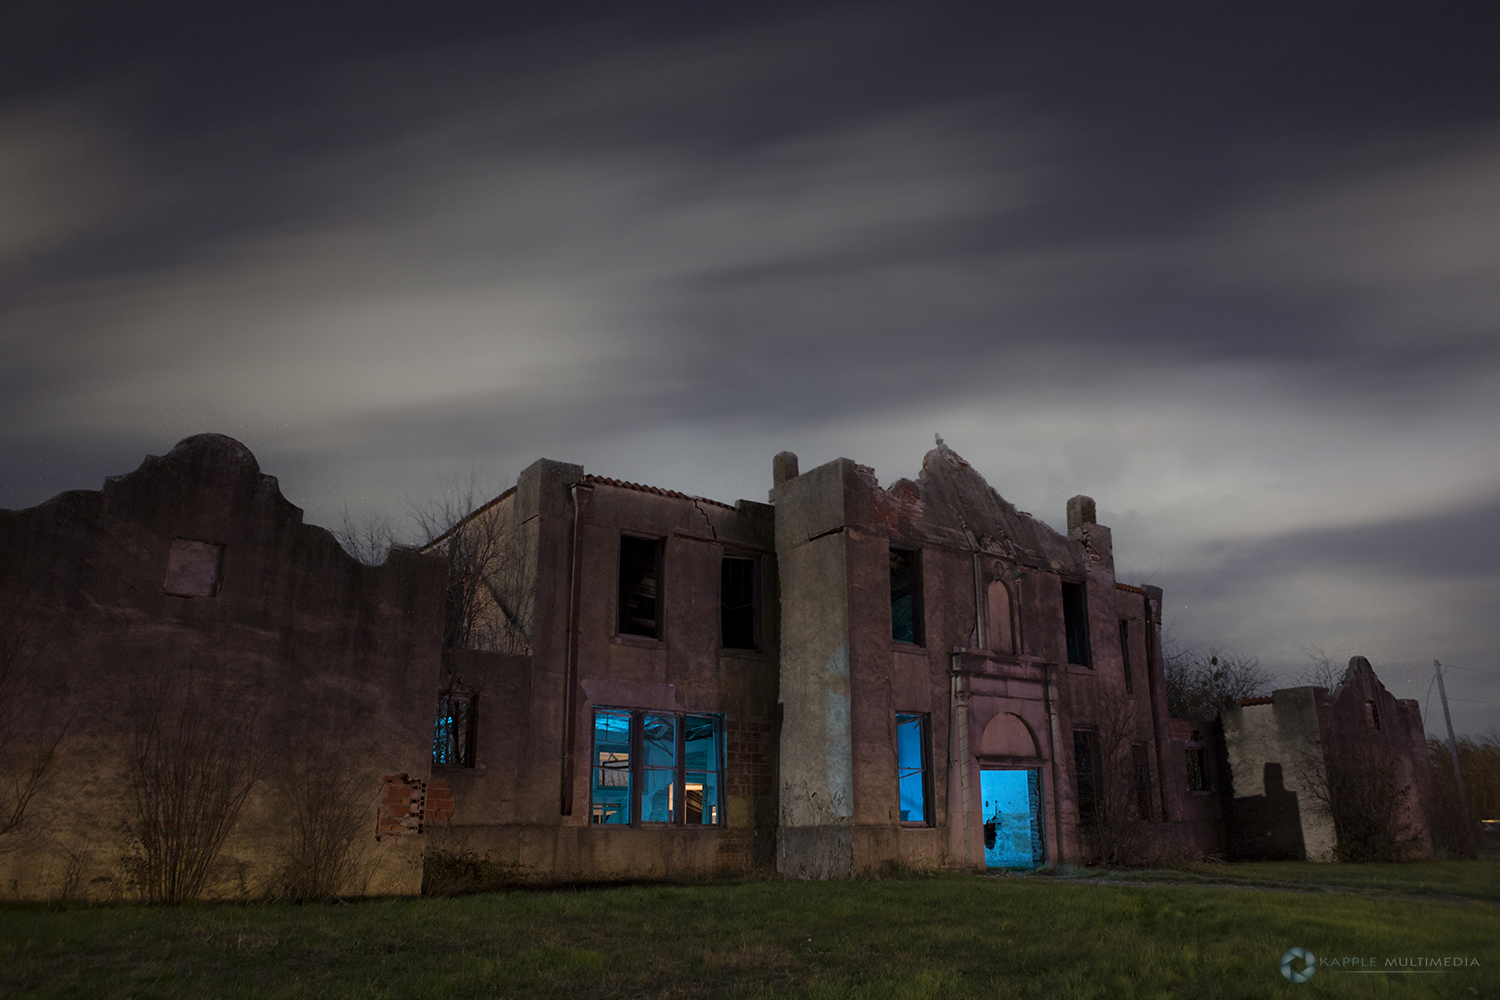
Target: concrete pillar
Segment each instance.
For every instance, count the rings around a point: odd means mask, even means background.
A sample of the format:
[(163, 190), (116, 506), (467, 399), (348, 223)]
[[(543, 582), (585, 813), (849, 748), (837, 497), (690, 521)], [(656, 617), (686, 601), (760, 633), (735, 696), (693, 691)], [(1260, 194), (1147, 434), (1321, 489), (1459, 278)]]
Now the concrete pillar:
[(781, 607), (780, 694), (782, 709), (780, 748), (780, 824), (778, 834), (778, 871), (785, 876), (808, 878), (848, 878), (853, 871), (853, 795), (847, 539), (844, 531), (846, 483), (854, 481), (852, 463), (843, 459), (780, 482), (771, 492), (776, 509), (776, 543)]

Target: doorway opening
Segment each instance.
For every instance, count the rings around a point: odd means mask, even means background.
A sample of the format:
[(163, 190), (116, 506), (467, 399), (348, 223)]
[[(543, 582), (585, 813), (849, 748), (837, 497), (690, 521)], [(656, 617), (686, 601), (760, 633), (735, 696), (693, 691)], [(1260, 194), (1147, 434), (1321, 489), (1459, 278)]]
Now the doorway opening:
[(1039, 772), (1035, 769), (995, 770), (981, 770), (982, 815), (984, 826), (985, 861), (987, 868), (1038, 868), (1045, 864)]

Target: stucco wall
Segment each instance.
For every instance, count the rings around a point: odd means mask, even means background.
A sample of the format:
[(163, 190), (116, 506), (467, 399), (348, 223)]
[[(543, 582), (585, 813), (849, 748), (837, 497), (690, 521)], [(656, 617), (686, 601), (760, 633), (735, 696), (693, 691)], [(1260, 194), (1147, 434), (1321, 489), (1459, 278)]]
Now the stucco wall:
[[(132, 854), (132, 793), (125, 759), (158, 687), (177, 703), (192, 690), (197, 716), (230, 727), (253, 723), (261, 775), (219, 859), (208, 893), (217, 896), (253, 896), (274, 890), (282, 850), (293, 831), (281, 782), (295, 769), (356, 774), (358, 794), (368, 800), (370, 836), (358, 842), (363, 872), (352, 892), (416, 893), (421, 881), (421, 837), (374, 839), (375, 801), (383, 774), (406, 773), (419, 780), (428, 774), (446, 568), (442, 561), (395, 549), (383, 566), (365, 567), (346, 555), (328, 531), (307, 525), (243, 445), (220, 435), (198, 435), (96, 491), (68, 492), (29, 510), (0, 512), (0, 601), (37, 625), (44, 640), (30, 664), (53, 717), (68, 723), (56, 760), (31, 808), (27, 826), (0, 860), (0, 893), (14, 897), (118, 898), (133, 895), (125, 860)], [(167, 592), (174, 540), (222, 553), (213, 594), (178, 596)]]

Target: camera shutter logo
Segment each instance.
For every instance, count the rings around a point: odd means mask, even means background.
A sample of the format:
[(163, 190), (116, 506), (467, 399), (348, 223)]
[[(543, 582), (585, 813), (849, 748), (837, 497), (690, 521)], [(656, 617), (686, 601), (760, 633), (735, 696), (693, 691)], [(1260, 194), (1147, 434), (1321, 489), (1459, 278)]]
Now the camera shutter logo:
[[(1312, 979), (1317, 967), (1315, 955), (1303, 947), (1294, 947), (1285, 952), (1281, 961), (1281, 974), (1289, 981), (1295, 983), (1302, 983)], [(1293, 966), (1294, 959), (1300, 959), (1304, 964), (1302, 971), (1294, 971)]]

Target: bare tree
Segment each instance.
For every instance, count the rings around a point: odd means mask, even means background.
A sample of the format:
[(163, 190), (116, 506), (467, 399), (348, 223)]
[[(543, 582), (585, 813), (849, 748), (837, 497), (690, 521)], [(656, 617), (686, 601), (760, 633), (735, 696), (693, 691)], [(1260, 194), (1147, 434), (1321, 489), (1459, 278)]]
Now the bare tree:
[(0, 850), (4, 850), (9, 840), (8, 835), (22, 831), (29, 808), (55, 761), (57, 749), (70, 724), (70, 718), (60, 716), (37, 685), (34, 669), (43, 638), (40, 623), (17, 604), (0, 611)]
[(199, 896), (258, 776), (260, 766), (254, 706), (238, 706), (223, 690), (201, 695), (190, 671), (178, 675), (158, 674), (138, 696), (133, 711), (136, 729), (128, 764), (134, 807), (129, 825), (137, 851), (131, 873), (147, 901), (174, 904)]
[(1299, 674), (1298, 679), (1304, 685), (1323, 687), (1331, 693), (1337, 693), (1343, 682), (1344, 671), (1336, 667), (1331, 657), (1319, 647), (1313, 647), (1305, 650), (1310, 662), (1308, 666)]
[(1206, 650), (1171, 648), (1163, 653), (1168, 709), (1172, 716), (1187, 719), (1210, 719), (1239, 704), (1242, 699), (1263, 696), (1273, 680), (1259, 665), (1257, 658), (1223, 652), (1218, 646)]
[(361, 521), (355, 521), (346, 507), (339, 526), (332, 531), (336, 539), (347, 553), (365, 565), (375, 566), (383, 564), (390, 548), (401, 541), (389, 516), (378, 512), (370, 515)]
[(1146, 739), (1140, 734), (1133, 702), (1123, 696), (1104, 701), (1095, 718), (1096, 758), (1092, 765), (1094, 819), (1090, 834), (1096, 856), (1107, 865), (1121, 865), (1135, 863), (1143, 859), (1152, 838), (1148, 815), (1142, 814), (1138, 783), (1145, 776), (1137, 774), (1138, 744), (1144, 745)]
[(447, 490), (442, 498), (412, 511), (426, 540), (421, 548), (445, 554), (451, 563), (445, 617), (445, 644), (451, 648), (480, 649), (522, 654), (531, 652), (534, 601), (535, 541), (533, 524), (520, 523), (512, 490), (486, 503), (478, 503), (478, 485), (472, 474), (467, 488)]

